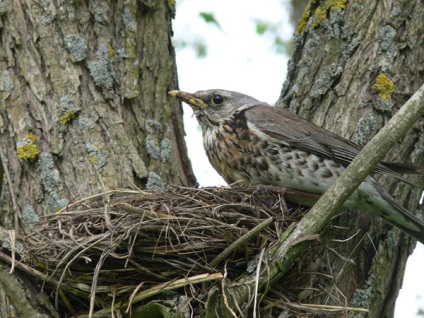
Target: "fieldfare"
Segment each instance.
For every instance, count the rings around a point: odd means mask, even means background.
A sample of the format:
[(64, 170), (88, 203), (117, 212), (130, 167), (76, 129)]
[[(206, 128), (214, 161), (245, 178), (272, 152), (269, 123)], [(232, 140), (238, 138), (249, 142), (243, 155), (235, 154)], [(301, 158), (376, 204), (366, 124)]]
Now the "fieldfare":
[[(317, 194), (324, 193), (359, 152), (361, 148), (354, 143), (312, 123), (282, 108), (270, 106), (251, 97), (237, 92), (216, 89), (197, 92), (193, 94), (180, 91), (170, 91), (169, 95), (174, 96), (191, 106), (202, 130), (204, 147), (212, 165), (228, 184), (249, 185), (274, 185)], [(350, 209), (357, 209), (371, 212), (380, 216), (424, 244), (424, 222), (404, 208), (389, 194), (372, 175), (366, 178), (346, 202), (343, 207)], [(380, 162), (372, 173), (387, 173), (403, 181), (410, 183), (398, 173), (412, 173), (423, 174), (423, 169), (405, 164)]]

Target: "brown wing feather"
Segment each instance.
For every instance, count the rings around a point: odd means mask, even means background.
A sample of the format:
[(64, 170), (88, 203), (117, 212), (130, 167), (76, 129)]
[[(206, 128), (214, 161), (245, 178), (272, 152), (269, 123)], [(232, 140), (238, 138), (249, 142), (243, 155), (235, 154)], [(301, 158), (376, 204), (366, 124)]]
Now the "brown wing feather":
[[(335, 160), (345, 166), (349, 164), (360, 151), (361, 147), (354, 143), (308, 121), (284, 109), (263, 104), (252, 107), (245, 111), (247, 120), (256, 126), (260, 130), (266, 134), (292, 147), (323, 157)], [(387, 173), (411, 185), (415, 185), (391, 169), (397, 167), (403, 174), (405, 169), (411, 173), (422, 174), (422, 169), (411, 165), (381, 162), (374, 168), (373, 173)]]

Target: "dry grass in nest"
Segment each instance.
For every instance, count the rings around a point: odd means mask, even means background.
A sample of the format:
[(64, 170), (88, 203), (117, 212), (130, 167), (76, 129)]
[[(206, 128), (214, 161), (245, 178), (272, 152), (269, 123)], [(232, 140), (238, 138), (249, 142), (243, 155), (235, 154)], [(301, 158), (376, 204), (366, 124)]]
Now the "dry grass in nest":
[[(242, 274), (263, 248), (267, 248), (279, 239), (280, 235), (291, 222), (298, 221), (302, 214), (299, 210), (287, 210), (282, 189), (266, 188), (197, 188), (171, 187), (165, 194), (146, 191), (112, 191), (106, 194), (84, 199), (53, 215), (46, 216), (44, 220), (34, 227), (35, 231), (26, 240), (28, 247), (23, 257), (26, 262), (30, 262), (40, 271), (44, 272), (54, 284), (47, 284), (46, 288), (56, 289), (56, 301), (73, 313), (107, 307), (112, 303), (123, 306), (151, 298), (164, 291), (184, 286), (184, 282), (205, 281), (221, 278), (225, 268), (229, 279), (233, 279)], [(203, 292), (201, 287), (192, 288), (192, 297), (197, 297)]]

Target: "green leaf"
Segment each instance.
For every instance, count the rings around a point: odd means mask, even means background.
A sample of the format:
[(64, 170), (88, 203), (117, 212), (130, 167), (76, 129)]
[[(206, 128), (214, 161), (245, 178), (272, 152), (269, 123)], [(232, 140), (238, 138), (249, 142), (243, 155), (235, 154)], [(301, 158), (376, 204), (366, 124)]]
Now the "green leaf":
[(262, 35), (267, 32), (269, 28), (269, 24), (267, 22), (261, 21), (256, 21), (256, 32), (258, 35)]
[(207, 47), (205, 43), (201, 41), (198, 41), (194, 43), (194, 47), (196, 52), (196, 54), (198, 58), (202, 58), (206, 57), (207, 53)]
[(203, 19), (206, 23), (210, 23), (215, 25), (219, 28), (220, 28), (220, 24), (219, 23), (215, 17), (213, 13), (209, 12), (200, 12), (199, 14)]

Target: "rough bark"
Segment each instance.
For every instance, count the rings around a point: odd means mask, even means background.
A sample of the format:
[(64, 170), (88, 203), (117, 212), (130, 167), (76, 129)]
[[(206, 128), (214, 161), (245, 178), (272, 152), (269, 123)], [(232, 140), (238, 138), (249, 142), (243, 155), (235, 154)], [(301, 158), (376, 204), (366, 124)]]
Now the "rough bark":
[[(175, 9), (175, 1), (107, 1), (99, 0), (47, 1), (18, 0), (0, 2), (0, 156), (6, 174), (0, 169), (2, 180), (1, 222), (2, 226), (20, 231), (43, 215), (65, 207), (68, 203), (109, 189), (134, 187), (163, 190), (167, 184), (193, 185), (195, 181), (185, 147), (181, 107), (177, 101), (168, 99), (167, 91), (177, 88), (177, 80), (174, 51), (171, 42), (171, 22)], [(2, 285), (6, 294), (14, 294), (7, 286)], [(11, 298), (12, 305), (20, 305)]]
[[(424, 18), (424, 11), (420, 1), (393, 1), (353, 0), (347, 1), (311, 1), (297, 27), (294, 56), (289, 64), (288, 78), (283, 87), (279, 103), (315, 123), (363, 145), (380, 129), (397, 110), (424, 82), (423, 62), (424, 26), (421, 22)], [(298, 301), (326, 304), (362, 306), (370, 310), (369, 317), (393, 317), (394, 304), (402, 281), (406, 260), (416, 243), (381, 219), (365, 213), (351, 212), (339, 216), (325, 234), (322, 247), (311, 249), (309, 255), (304, 256), (301, 269), (296, 281), (303, 277), (305, 290), (299, 294)], [(408, 162), (422, 167), (424, 160), (424, 122), (422, 118), (394, 148), (386, 158), (393, 161)], [(391, 178), (381, 177), (380, 181), (411, 211), (416, 211), (422, 190), (395, 182)], [(423, 178), (410, 176), (410, 179), (422, 188), (424, 184)], [(351, 238), (343, 243), (333, 240)], [(321, 293), (312, 292), (319, 286)], [(319, 271), (320, 275), (305, 274)]]
[(174, 11), (173, 2), (161, 1), (148, 2), (138, 1), (94, 1), (13, 1), (6, 3), (2, 17), (1, 100), (0, 126), (2, 157), (8, 168), (20, 218), (31, 219), (36, 214), (50, 213), (79, 198), (113, 188), (132, 187), (163, 189), (166, 184), (193, 184), (193, 177), (184, 146), (181, 113), (177, 102), (168, 100), (166, 92), (177, 85), (174, 53), (170, 40), (171, 32), (170, 21)]

